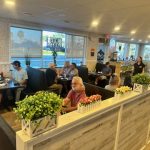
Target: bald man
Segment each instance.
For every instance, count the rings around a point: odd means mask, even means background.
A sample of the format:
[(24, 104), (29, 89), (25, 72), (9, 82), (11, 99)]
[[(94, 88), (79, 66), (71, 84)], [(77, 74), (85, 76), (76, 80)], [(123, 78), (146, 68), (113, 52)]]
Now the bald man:
[(62, 85), (58, 84), (57, 83), (57, 68), (56, 70), (55, 64), (49, 64), (49, 67), (46, 71), (46, 78), (49, 89), (53, 90), (56, 91), (54, 90), (58, 91), (59, 96), (60, 95), (62, 90)]

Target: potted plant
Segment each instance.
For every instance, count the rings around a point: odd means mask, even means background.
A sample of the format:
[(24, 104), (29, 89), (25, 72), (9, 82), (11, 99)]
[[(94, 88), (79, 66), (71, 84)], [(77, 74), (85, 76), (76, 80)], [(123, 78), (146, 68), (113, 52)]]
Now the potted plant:
[(99, 105), (100, 107), (101, 99), (101, 95), (96, 94), (98, 95), (93, 95), (89, 97), (84, 97), (86, 98), (81, 99), (80, 103), (78, 105), (78, 112), (80, 113), (84, 113), (92, 110), (93, 109), (98, 107)]
[(35, 95), (31, 96), (28, 96), (23, 100), (15, 103), (17, 107), (13, 109), (16, 112), (17, 116), (21, 121), (22, 119), (22, 129), (25, 133), (31, 137), (33, 137), (40, 134), (57, 126), (57, 114), (61, 107), (62, 103), (62, 99), (58, 96), (56, 94), (43, 91), (39, 91), (41, 92), (37, 92)]
[(121, 99), (119, 98), (125, 98), (123, 97), (128, 95), (129, 96), (131, 91), (133, 90), (129, 87), (127, 86), (121, 86), (121, 87), (116, 89), (115, 92), (115, 98)]
[(146, 73), (142, 73), (144, 74), (138, 74), (132, 77), (132, 81), (134, 84), (134, 89), (133, 87), (134, 91), (141, 92), (141, 93), (147, 91), (148, 89), (148, 87), (150, 83), (150, 75)]

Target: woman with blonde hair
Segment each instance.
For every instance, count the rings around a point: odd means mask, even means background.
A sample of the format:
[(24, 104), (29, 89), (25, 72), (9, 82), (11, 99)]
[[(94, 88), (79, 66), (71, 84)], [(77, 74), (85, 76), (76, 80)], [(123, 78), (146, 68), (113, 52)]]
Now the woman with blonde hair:
[(119, 87), (119, 77), (117, 75), (113, 74), (110, 79), (109, 81), (109, 85), (107, 85), (106, 84), (105, 89), (113, 91), (117, 90), (115, 89)]

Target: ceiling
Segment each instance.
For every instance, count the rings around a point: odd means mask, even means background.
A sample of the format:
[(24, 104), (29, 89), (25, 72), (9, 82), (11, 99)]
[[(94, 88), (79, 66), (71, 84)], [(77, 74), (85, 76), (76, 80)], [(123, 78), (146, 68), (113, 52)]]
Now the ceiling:
[[(13, 7), (9, 7), (4, 4), (5, 0), (0, 0), (0, 5), (1, 7), (0, 12), (0, 16), (7, 18), (12, 18), (38, 23), (60, 27), (79, 30), (79, 31), (83, 31), (92, 32), (100, 34), (109, 34), (114, 35), (121, 40), (129, 40), (133, 37), (135, 42), (137, 42), (140, 38), (144, 43), (146, 40), (150, 40), (147, 35), (150, 35), (150, 16), (149, 18), (150, 10), (150, 0), (11, 0), (16, 2), (16, 5)], [(94, 20), (98, 20), (100, 24), (96, 27), (91, 27), (91, 22)], [(115, 32), (114, 27), (119, 25), (121, 27), (120, 31)], [(131, 30), (135, 30), (138, 32), (134, 35), (130, 34)]]

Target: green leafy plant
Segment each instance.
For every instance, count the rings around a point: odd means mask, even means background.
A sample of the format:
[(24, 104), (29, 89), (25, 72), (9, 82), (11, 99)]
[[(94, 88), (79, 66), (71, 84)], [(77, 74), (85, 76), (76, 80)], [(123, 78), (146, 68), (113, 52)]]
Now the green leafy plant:
[(124, 65), (122, 66), (121, 67), (121, 71), (123, 72), (132, 71), (133, 67), (132, 65)]
[(56, 113), (60, 110), (62, 103), (62, 99), (57, 95), (56, 94), (43, 91), (39, 91), (41, 92), (37, 92), (35, 95), (26, 97), (24, 100), (17, 102), (16, 103), (17, 107), (13, 109), (16, 113), (19, 119), (23, 119), (27, 121), (30, 120), (34, 120), (50, 115), (51, 117), (56, 116)]
[(148, 84), (146, 85), (150, 84), (150, 75), (146, 73), (142, 73), (144, 74), (138, 74), (132, 77), (132, 82), (135, 83), (144, 85)]

